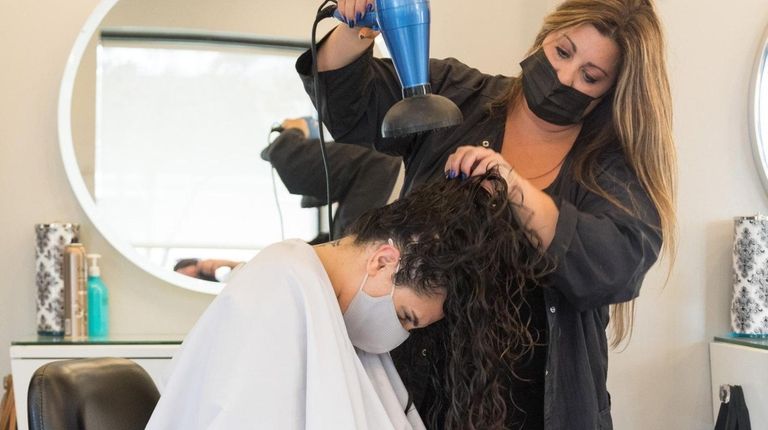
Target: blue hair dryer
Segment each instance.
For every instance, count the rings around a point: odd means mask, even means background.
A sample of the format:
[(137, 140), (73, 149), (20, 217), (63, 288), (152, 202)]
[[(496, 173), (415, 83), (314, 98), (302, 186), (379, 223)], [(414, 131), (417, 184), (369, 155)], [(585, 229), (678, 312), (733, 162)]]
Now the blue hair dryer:
[[(376, 0), (375, 11), (367, 13), (360, 22), (355, 22), (356, 26), (368, 27), (381, 32), (387, 47), (390, 52), (402, 89), (403, 98), (389, 109), (384, 118), (381, 131), (383, 137), (399, 137), (411, 134), (458, 125), (463, 121), (462, 113), (452, 101), (445, 97), (432, 93), (429, 81), (429, 42), (430, 12), (428, 0)], [(340, 20), (344, 19), (337, 10), (333, 15)]]

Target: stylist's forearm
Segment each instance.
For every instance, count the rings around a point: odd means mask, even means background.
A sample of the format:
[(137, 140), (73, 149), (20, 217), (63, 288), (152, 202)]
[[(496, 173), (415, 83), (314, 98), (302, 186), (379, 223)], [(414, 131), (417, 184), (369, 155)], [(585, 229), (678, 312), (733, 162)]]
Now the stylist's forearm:
[(512, 173), (515, 177), (512, 182), (516, 185), (517, 190), (510, 191), (510, 199), (517, 204), (523, 206), (523, 210), (519, 214), (522, 221), (526, 223), (527, 227), (537, 234), (540, 244), (541, 249), (546, 250), (552, 242), (555, 234), (559, 213), (557, 206), (550, 196), (535, 187), (528, 181), (520, 177), (513, 171)]
[(365, 38), (361, 39), (359, 36), (359, 28), (349, 28), (347, 25), (341, 24), (333, 30), (331, 34), (318, 49), (318, 71), (322, 72), (341, 68), (351, 63), (356, 59), (373, 43), (372, 39)]

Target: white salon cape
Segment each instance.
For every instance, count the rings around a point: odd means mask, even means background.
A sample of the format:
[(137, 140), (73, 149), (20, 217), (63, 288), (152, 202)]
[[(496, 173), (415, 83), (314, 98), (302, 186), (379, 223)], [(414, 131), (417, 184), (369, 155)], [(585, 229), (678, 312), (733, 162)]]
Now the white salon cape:
[(147, 430), (186, 429), (332, 429), (336, 430), (425, 429), (424, 425), (414, 407), (405, 415), (407, 393), (388, 354), (371, 354), (355, 349), (350, 342), (339, 306), (326, 272), (312, 247), (300, 240), (288, 240), (265, 248), (255, 258), (232, 274), (228, 284), (195, 324), (172, 361), (172, 371), (159, 401), (147, 426)]

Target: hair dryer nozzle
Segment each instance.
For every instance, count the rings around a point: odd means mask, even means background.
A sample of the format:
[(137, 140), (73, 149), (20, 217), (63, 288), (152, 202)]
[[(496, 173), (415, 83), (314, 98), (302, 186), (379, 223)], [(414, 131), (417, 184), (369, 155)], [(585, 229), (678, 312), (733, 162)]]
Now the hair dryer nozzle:
[(395, 138), (426, 131), (458, 125), (463, 121), (463, 115), (457, 106), (449, 99), (443, 96), (431, 94), (408, 97), (398, 102), (390, 108), (383, 119), (382, 128), (382, 136), (386, 138)]

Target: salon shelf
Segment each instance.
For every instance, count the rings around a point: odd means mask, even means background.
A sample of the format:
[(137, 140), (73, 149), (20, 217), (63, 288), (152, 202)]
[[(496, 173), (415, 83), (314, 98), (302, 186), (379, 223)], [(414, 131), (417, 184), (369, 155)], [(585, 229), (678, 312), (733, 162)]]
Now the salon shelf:
[(11, 342), (11, 346), (18, 345), (30, 346), (31, 345), (179, 345), (182, 341), (184, 336), (178, 335), (163, 335), (155, 336), (127, 335), (113, 336), (103, 338), (90, 338), (74, 339), (66, 337), (44, 336), (31, 337), (27, 339), (20, 339)]
[(29, 382), (35, 370), (46, 363), (58, 360), (100, 357), (118, 357), (131, 359), (145, 369), (152, 378), (161, 393), (168, 375), (172, 356), (180, 347), (183, 335), (136, 335), (134, 336), (115, 336), (98, 339), (76, 339), (42, 336), (11, 341), (10, 351), (11, 365), (14, 383), (14, 390), (19, 430), (27, 430), (27, 393)]
[(715, 336), (714, 339), (715, 342), (721, 342), (766, 350), (768, 350), (768, 337), (751, 337), (741, 336), (733, 334), (729, 334), (722, 336)]

